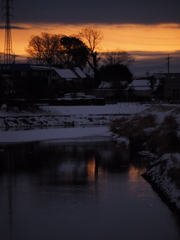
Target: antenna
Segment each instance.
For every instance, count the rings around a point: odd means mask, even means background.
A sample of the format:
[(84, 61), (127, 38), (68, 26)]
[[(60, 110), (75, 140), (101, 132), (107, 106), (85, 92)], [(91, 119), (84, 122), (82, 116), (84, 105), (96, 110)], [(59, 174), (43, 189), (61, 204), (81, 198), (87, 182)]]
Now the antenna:
[(5, 14), (4, 14), (6, 21), (5, 30), (5, 34), (4, 51), (4, 63), (7, 64), (11, 63), (12, 52), (12, 44), (11, 31), (11, 27), (10, 20), (12, 16), (12, 12), (11, 14), (13, 7), (13, 0), (2, 0), (3, 6), (2, 8), (5, 10)]

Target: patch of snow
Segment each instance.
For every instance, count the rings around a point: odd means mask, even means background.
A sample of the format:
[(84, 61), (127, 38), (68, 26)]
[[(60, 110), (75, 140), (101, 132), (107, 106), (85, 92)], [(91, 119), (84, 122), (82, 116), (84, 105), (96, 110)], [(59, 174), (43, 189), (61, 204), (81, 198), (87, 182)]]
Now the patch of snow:
[(122, 144), (126, 146), (127, 147), (128, 147), (130, 142), (128, 138), (122, 136), (122, 137), (117, 134), (112, 134), (111, 137), (117, 144)]
[(171, 153), (173, 154), (168, 153), (170, 154), (165, 154), (159, 159), (153, 162), (149, 169), (145, 174), (146, 177), (150, 178), (150, 180), (154, 185), (163, 192), (163, 194), (170, 204), (172, 204), (176, 206), (176, 208), (180, 210), (180, 186), (176, 184), (180, 184), (175, 178), (179, 178), (180, 168), (180, 154), (178, 153)]
[(87, 127), (85, 128), (81, 127), (77, 127), (75, 128), (62, 128), (44, 129), (24, 130), (23, 131), (19, 130), (20, 131), (1, 131), (0, 140), (1, 143), (26, 142), (38, 141), (47, 140), (62, 140), (62, 141), (66, 140), (70, 141), (86, 140), (87, 138), (94, 141), (95, 140), (110, 139), (110, 135), (108, 127)]
[(148, 151), (141, 151), (137, 153), (139, 154), (139, 155), (148, 157), (150, 159), (155, 159), (157, 156), (154, 154)]

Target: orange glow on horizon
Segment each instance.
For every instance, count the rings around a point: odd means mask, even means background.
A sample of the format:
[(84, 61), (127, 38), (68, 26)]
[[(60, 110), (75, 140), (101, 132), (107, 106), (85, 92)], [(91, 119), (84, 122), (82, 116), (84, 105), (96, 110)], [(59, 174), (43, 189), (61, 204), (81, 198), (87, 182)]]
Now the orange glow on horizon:
[[(93, 25), (71, 25), (49, 24), (18, 24), (18, 26), (25, 29), (12, 29), (12, 36), (13, 50), (15, 54), (20, 55), (26, 55), (25, 49), (28, 45), (31, 35), (41, 35), (42, 32), (46, 32), (54, 34), (62, 34), (70, 36), (70, 35), (77, 34), (83, 28), (88, 27), (102, 31), (104, 37), (98, 50), (99, 52), (108, 51), (124, 50), (127, 51), (147, 51), (170, 52), (180, 50), (180, 26), (177, 24), (170, 24), (148, 25), (127, 24), (111, 25), (99, 25), (101, 24)], [(4, 52), (4, 29), (0, 29), (1, 36), (0, 43), (0, 52)]]

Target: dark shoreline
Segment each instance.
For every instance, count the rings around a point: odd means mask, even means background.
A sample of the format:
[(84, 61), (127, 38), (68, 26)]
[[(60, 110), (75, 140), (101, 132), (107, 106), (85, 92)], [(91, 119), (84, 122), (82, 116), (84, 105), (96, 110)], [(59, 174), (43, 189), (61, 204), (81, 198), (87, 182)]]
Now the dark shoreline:
[(178, 215), (179, 218), (180, 216), (180, 210), (176, 205), (175, 203), (171, 201), (171, 200), (163, 190), (159, 187), (157, 183), (154, 183), (156, 182), (152, 180), (151, 176), (146, 172), (141, 175), (149, 184), (150, 184), (152, 188), (158, 195), (165, 204), (169, 207), (172, 212)]

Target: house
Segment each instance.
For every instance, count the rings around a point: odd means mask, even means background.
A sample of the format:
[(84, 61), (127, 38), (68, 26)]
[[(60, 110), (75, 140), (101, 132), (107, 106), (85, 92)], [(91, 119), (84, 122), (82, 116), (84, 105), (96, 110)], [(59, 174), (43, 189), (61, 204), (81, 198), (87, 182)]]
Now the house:
[(2, 75), (6, 75), (7, 77), (7, 75), (11, 76), (15, 79), (18, 80), (20, 78), (25, 77), (30, 74), (31, 69), (31, 65), (29, 64), (23, 63), (25, 64), (21, 63), (23, 64), (0, 64), (0, 74)]
[(81, 69), (77, 67), (73, 69), (62, 69), (54, 67), (40, 66), (31, 66), (32, 71), (34, 76), (36, 76), (43, 77), (48, 79), (48, 85), (59, 83), (62, 81), (76, 81), (84, 79), (86, 79), (86, 76)]
[(174, 101), (179, 102), (180, 100), (180, 73), (163, 73), (161, 74), (154, 74), (155, 77), (161, 79), (161, 80), (163, 84), (164, 95), (164, 99), (170, 101)]
[(149, 80), (147, 79), (134, 79), (131, 83), (127, 85), (127, 87), (124, 91), (125, 94), (127, 98), (132, 98), (130, 99), (139, 98), (151, 98), (151, 97), (153, 94), (153, 89)]
[(86, 81), (86, 76), (81, 69), (77, 67), (73, 69), (62, 69), (54, 67), (40, 66), (33, 66), (31, 67), (32, 71), (32, 75), (38, 77), (42, 78), (46, 82), (48, 86), (57, 86), (62, 89), (60, 90), (63, 91), (70, 91), (75, 92), (73, 91), (81, 90), (82, 86), (84, 81)]

